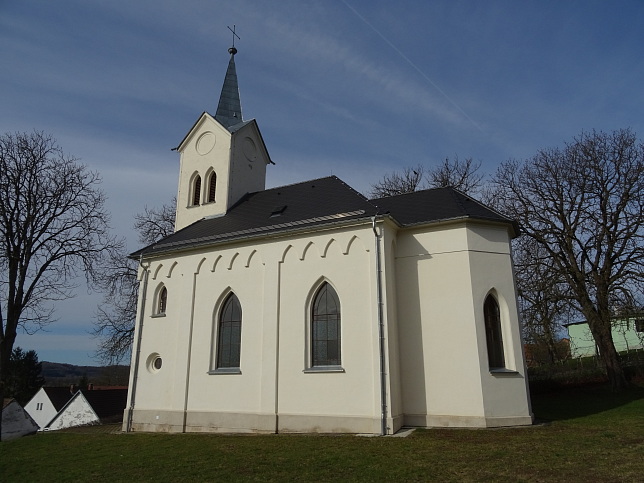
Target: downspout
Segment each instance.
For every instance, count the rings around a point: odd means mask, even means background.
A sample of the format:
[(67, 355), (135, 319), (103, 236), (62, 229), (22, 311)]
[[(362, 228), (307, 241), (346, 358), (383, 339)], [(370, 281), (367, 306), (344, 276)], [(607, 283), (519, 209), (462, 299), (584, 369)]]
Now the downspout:
[(135, 355), (133, 375), (132, 384), (132, 388), (130, 394), (130, 401), (126, 428), (126, 432), (131, 432), (132, 428), (132, 419), (135, 402), (136, 385), (137, 385), (140, 356), (143, 324), (144, 318), (145, 306), (149, 273), (148, 268), (143, 265), (141, 254), (139, 261), (139, 267), (144, 270), (143, 289), (141, 300), (137, 344)]
[(191, 356), (193, 340), (194, 316), (196, 293), (197, 276), (201, 266), (201, 262), (197, 269), (196, 273), (193, 274), (192, 295), (189, 332), (189, 336), (186, 369), (186, 377), (184, 401), (183, 415), (182, 432), (185, 433), (187, 426), (187, 413), (189, 394), (191, 360)]
[(372, 216), (372, 229), (374, 233), (375, 239), (376, 269), (377, 298), (378, 312), (379, 342), (380, 368), (381, 400), (381, 436), (387, 435), (387, 407), (386, 378), (385, 347), (384, 320), (383, 311), (382, 282), (381, 251), (380, 242), (381, 236), (376, 228), (376, 216)]

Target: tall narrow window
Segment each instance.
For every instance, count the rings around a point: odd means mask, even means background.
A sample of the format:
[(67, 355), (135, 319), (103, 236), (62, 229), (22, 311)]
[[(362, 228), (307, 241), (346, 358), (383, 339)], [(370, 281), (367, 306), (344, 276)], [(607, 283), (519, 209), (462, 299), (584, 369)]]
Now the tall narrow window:
[(340, 305), (338, 297), (335, 291), (331, 285), (325, 282), (318, 291), (313, 300), (311, 322), (311, 353), (312, 355), (311, 366), (339, 366), (341, 363), (341, 358), (340, 347), (341, 343), (340, 326), (341, 320)]
[(242, 313), (240, 304), (236, 295), (231, 293), (224, 302), (220, 314), (217, 350), (217, 369), (222, 368), (240, 368), (241, 329)]
[(158, 295), (157, 309), (156, 313), (159, 314), (165, 314), (167, 305), (167, 289), (164, 285), (159, 292)]
[(500, 311), (498, 303), (492, 295), (488, 295), (484, 303), (484, 314), (486, 335), (489, 369), (499, 369), (505, 367)]
[(215, 202), (216, 184), (217, 179), (216, 174), (214, 171), (210, 176), (209, 181), (208, 202)]
[(194, 181), (193, 197), (192, 204), (194, 206), (196, 206), (200, 204), (201, 191), (201, 178), (198, 174)]

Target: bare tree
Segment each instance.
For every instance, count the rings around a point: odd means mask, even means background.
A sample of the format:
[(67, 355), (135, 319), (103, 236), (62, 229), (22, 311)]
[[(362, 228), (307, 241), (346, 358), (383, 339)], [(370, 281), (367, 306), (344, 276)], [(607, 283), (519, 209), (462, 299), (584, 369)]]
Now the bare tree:
[(569, 354), (561, 352), (561, 344), (557, 344), (557, 332), (562, 329), (564, 322), (568, 322), (571, 314), (569, 295), (565, 281), (553, 266), (553, 262), (544, 249), (531, 238), (527, 237), (518, 237), (513, 242), (512, 247), (518, 295), (519, 307), (522, 317), (522, 327), (524, 340), (545, 349), (550, 364), (560, 360)]
[(481, 162), (474, 162), (470, 157), (462, 161), (456, 155), (453, 160), (446, 158), (440, 165), (427, 169), (421, 165), (414, 167), (405, 167), (399, 172), (393, 172), (386, 175), (379, 181), (371, 186), (369, 194), (370, 198), (378, 198), (399, 195), (429, 188), (452, 187), (470, 195), (477, 194), (482, 188), (486, 177), (479, 172)]
[(436, 187), (453, 187), (463, 192), (471, 195), (479, 192), (483, 185), (485, 176), (479, 172), (481, 165), (481, 161), (475, 162), (471, 158), (467, 158), (463, 161), (459, 160), (458, 156), (455, 156), (453, 161), (447, 157), (442, 164), (430, 170), (427, 175), (427, 186), (431, 188)]
[(169, 204), (164, 204), (159, 208), (149, 208), (146, 206), (143, 213), (139, 213), (135, 215), (134, 229), (138, 232), (138, 240), (140, 244), (147, 245), (154, 243), (160, 239), (174, 233), (176, 199), (173, 198)]
[(583, 133), (562, 149), (556, 148), (540, 150), (534, 157), (524, 162), (510, 161), (502, 164), (493, 180), (498, 205), (505, 213), (518, 221), (524, 234), (538, 244), (551, 260), (553, 271), (566, 285), (572, 305), (587, 321), (614, 391), (626, 388), (626, 380), (611, 334), (611, 321), (616, 307), (628, 304), (634, 299), (637, 285), (642, 282), (644, 257), (644, 146), (630, 130), (619, 130), (608, 134), (601, 132)]
[(105, 196), (98, 188), (100, 180), (99, 174), (89, 171), (73, 157), (65, 155), (52, 137), (41, 132), (6, 134), (0, 136), (0, 282), (2, 299), (0, 305), (0, 378), (4, 384), (5, 373), (19, 327), (30, 333), (51, 322), (54, 302), (72, 297), (76, 278), (82, 271), (90, 282), (95, 281), (100, 260), (120, 244), (109, 235), (108, 216), (105, 210)]
[[(102, 304), (98, 308), (93, 332), (100, 340), (97, 352), (98, 359), (109, 364), (117, 363), (127, 356), (131, 350), (136, 316), (139, 284), (137, 280), (138, 262), (127, 257), (127, 253), (123, 249), (112, 253), (104, 268), (100, 284), (104, 292), (104, 298)], [(134, 229), (139, 233), (138, 241), (143, 245), (149, 245), (174, 232), (175, 210), (176, 201), (172, 200), (171, 204), (164, 204), (159, 209), (145, 207), (144, 212), (135, 215)]]
[(401, 194), (413, 192), (422, 188), (421, 184), (423, 180), (424, 168), (421, 164), (414, 167), (404, 167), (401, 172), (393, 172), (385, 175), (383, 179), (372, 185), (369, 194), (370, 198), (379, 198), (393, 196)]

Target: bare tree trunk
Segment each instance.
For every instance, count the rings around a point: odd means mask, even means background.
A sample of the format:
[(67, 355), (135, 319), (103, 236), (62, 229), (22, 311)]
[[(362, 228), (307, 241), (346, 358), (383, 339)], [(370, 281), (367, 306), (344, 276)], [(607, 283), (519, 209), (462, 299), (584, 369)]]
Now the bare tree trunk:
[(628, 385), (618, 352), (615, 348), (610, 329), (610, 324), (599, 323), (597, 313), (592, 316), (587, 318), (589, 326), (597, 347), (599, 351), (599, 355), (604, 366), (613, 392), (618, 392), (624, 390)]

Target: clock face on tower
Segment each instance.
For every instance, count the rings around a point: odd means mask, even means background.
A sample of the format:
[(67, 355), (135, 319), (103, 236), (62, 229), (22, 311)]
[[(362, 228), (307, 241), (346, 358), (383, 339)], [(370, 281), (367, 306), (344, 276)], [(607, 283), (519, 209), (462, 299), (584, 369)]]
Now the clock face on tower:
[(254, 142), (250, 137), (246, 137), (243, 142), (242, 149), (245, 156), (249, 161), (255, 161), (257, 157), (257, 150), (256, 146)]
[(214, 147), (216, 143), (216, 134), (210, 131), (206, 131), (197, 139), (196, 146), (197, 153), (203, 156), (209, 153)]

